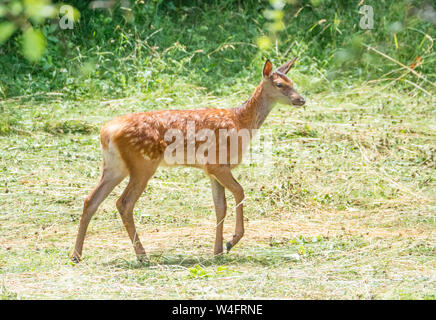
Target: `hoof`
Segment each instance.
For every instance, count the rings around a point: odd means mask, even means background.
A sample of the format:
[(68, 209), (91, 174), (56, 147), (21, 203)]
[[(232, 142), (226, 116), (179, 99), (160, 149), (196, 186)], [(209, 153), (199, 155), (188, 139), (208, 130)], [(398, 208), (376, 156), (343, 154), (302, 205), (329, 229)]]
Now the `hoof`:
[(229, 252), (232, 247), (232, 245), (229, 240), (226, 244), (227, 253), (228, 252)]
[(70, 256), (70, 260), (74, 263), (76, 264), (80, 262), (81, 260), (79, 256), (73, 255), (75, 256)]
[(140, 254), (142, 255), (137, 255), (137, 259), (139, 263), (140, 262), (142, 264), (148, 264), (150, 262), (145, 254)]

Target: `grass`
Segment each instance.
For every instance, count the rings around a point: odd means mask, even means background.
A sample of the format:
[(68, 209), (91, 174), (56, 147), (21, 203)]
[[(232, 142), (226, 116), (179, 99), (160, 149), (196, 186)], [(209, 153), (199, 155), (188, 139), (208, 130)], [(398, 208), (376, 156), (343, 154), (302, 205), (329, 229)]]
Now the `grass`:
[[(111, 10), (92, 10), (85, 1), (69, 0), (81, 13), (81, 19), (72, 30), (62, 30), (57, 19), (50, 20), (43, 24), (36, 24), (48, 41), (45, 55), (36, 63), (25, 61), (20, 50), (19, 32), (0, 47), (0, 97), (35, 96), (50, 92), (62, 92), (65, 97), (77, 99), (105, 99), (122, 98), (143, 93), (151, 94), (162, 89), (169, 91), (177, 80), (204, 88), (215, 95), (224, 96), (246, 88), (245, 83), (253, 80), (260, 72), (266, 57), (281, 63), (294, 56), (299, 55), (298, 63), (307, 79), (305, 87), (313, 93), (327, 90), (333, 87), (353, 86), (356, 81), (374, 80), (386, 85), (399, 84), (404, 88), (415, 89), (415, 84), (427, 92), (433, 90), (436, 79), (433, 43), (436, 36), (433, 19), (434, 7), (429, 1), (403, 0), (395, 2), (384, 0), (369, 3), (374, 8), (375, 30), (365, 30), (358, 27), (361, 16), (358, 4), (350, 1), (320, 0), (304, 0), (288, 1), (282, 12), (284, 29), (277, 33), (277, 40), (267, 51), (260, 51), (257, 45), (257, 38), (269, 34), (269, 20), (265, 17), (266, 11), (272, 9), (271, 1), (262, 0), (168, 1), (130, 1), (131, 11), (122, 9), (128, 3), (117, 1)], [(408, 66), (415, 65), (412, 71), (400, 68), (396, 61)], [(126, 16), (127, 11), (133, 15), (133, 20)], [(382, 54), (386, 54), (394, 60), (387, 60)], [(29, 19), (27, 14), (22, 19)]]
[[(267, 167), (243, 165), (234, 172), (246, 191), (246, 236), (230, 253), (220, 257), (212, 256), (215, 220), (209, 183), (202, 172), (188, 168), (160, 169), (139, 201), (135, 211), (138, 231), (151, 261), (149, 265), (138, 264), (115, 206), (115, 201), (127, 182), (122, 183), (103, 204), (91, 222), (84, 248), (84, 261), (73, 266), (67, 258), (73, 246), (84, 197), (98, 181), (100, 160), (98, 129), (105, 121), (124, 113), (163, 108), (183, 108), (207, 106), (231, 107), (245, 100), (251, 89), (225, 97), (213, 96), (195, 85), (174, 87), (167, 91), (112, 100), (66, 99), (59, 95), (31, 96), (4, 100), (0, 103), (6, 113), (19, 109), (19, 121), (10, 122), (9, 133), (0, 137), (0, 295), (1, 299), (68, 298), (214, 299), (218, 298), (373, 299), (436, 299), (435, 216), (436, 161), (434, 157), (436, 141), (434, 98), (423, 95), (416, 96), (371, 85), (357, 86), (341, 91), (305, 92), (308, 107), (299, 109), (280, 105), (273, 110), (263, 129), (274, 133), (274, 165)], [(234, 200), (228, 195), (229, 211), (224, 230), (228, 238), (234, 226)], [(302, 77), (296, 70), (294, 79)]]

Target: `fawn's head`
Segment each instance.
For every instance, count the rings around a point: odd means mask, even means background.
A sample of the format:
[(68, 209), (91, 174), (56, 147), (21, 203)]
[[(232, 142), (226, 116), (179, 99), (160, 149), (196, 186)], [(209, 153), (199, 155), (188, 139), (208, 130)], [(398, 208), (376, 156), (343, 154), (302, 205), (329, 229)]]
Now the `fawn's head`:
[(263, 69), (263, 86), (267, 94), (278, 102), (286, 104), (291, 105), (301, 106), (305, 104), (305, 99), (299, 94), (296, 91), (293, 87), (293, 83), (286, 75), (291, 68), (294, 64), (297, 58), (296, 56), (295, 58), (281, 66), (274, 72), (272, 64), (268, 59), (266, 62)]

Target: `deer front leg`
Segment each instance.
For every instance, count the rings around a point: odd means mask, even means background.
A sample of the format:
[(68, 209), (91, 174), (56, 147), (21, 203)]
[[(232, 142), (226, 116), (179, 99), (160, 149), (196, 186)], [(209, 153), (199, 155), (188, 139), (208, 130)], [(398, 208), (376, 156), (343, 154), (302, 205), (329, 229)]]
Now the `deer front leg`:
[(226, 214), (227, 205), (225, 195), (225, 189), (215, 178), (211, 177), (211, 181), (212, 193), (216, 215), (217, 224), (216, 225), (216, 236), (214, 248), (214, 254), (217, 255), (222, 254), (223, 250), (223, 227), (224, 221)]
[(225, 165), (220, 165), (216, 166), (211, 166), (207, 168), (207, 171), (215, 176), (216, 180), (224, 187), (230, 191), (234, 196), (236, 203), (236, 221), (235, 232), (231, 240), (227, 242), (226, 247), (228, 251), (237, 244), (244, 234), (243, 212), (243, 208), (244, 192), (242, 186), (235, 180), (232, 174), (229, 166)]

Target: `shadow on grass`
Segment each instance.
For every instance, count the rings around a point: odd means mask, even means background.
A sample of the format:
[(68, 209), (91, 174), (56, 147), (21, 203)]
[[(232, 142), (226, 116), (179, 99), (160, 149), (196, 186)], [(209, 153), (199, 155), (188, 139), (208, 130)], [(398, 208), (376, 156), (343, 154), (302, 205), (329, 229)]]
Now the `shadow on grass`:
[(136, 260), (116, 259), (105, 264), (114, 267), (126, 269), (131, 269), (148, 268), (156, 266), (179, 266), (188, 268), (196, 265), (200, 265), (204, 267), (228, 265), (237, 265), (246, 264), (262, 266), (269, 266), (292, 262), (297, 263), (297, 261), (289, 256), (288, 252), (274, 250), (274, 249), (266, 247), (267, 248), (255, 248), (240, 254), (233, 252), (223, 254), (219, 256), (214, 256), (206, 254), (202, 255), (173, 254), (169, 253), (149, 253), (148, 258), (150, 262), (142, 263)]

